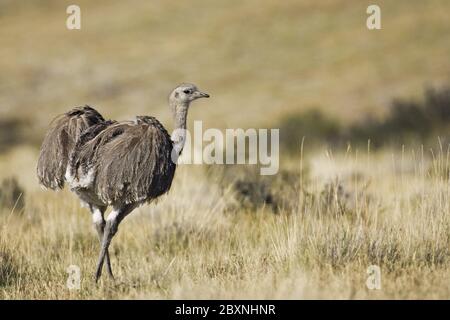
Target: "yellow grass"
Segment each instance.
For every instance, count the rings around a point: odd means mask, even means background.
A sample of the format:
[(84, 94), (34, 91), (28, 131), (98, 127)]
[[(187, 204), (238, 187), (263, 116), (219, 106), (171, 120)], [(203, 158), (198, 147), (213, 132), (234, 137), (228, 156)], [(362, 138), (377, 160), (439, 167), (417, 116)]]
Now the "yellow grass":
[[(251, 212), (238, 206), (229, 207), (234, 200), (234, 189), (219, 185), (201, 167), (183, 166), (179, 168), (172, 191), (156, 205), (141, 207), (122, 223), (112, 245), (111, 254), (117, 281), (113, 283), (105, 277), (99, 285), (94, 285), (93, 274), (99, 247), (88, 211), (80, 208), (77, 199), (67, 191), (56, 193), (38, 190), (32, 181), (35, 152), (23, 148), (1, 158), (1, 176), (8, 176), (15, 166), (21, 166), (20, 182), (26, 186), (26, 206), (22, 213), (4, 209), (0, 215), (0, 252), (7, 257), (13, 274), (0, 285), (0, 298), (80, 298), (84, 299), (97, 298), (285, 298), (289, 299), (320, 298), (354, 299), (365, 298), (450, 298), (450, 287), (448, 283), (450, 234), (448, 173), (447, 152), (436, 153), (434, 161), (427, 151), (418, 150), (383, 152), (370, 155), (363, 151), (340, 152), (336, 157), (327, 152), (307, 155), (302, 165), (310, 172), (302, 181), (305, 191), (292, 200), (296, 209), (275, 214), (266, 208)], [(339, 181), (346, 196), (332, 193), (330, 203), (325, 205), (312, 199), (324, 192), (323, 184)], [(381, 266), (382, 290), (370, 290), (366, 287), (367, 269), (371, 265)], [(79, 265), (82, 275), (81, 290), (69, 290), (66, 286), (68, 265)], [(292, 174), (298, 173), (300, 161), (292, 159)], [(23, 155), (20, 165), (13, 161), (19, 154)]]

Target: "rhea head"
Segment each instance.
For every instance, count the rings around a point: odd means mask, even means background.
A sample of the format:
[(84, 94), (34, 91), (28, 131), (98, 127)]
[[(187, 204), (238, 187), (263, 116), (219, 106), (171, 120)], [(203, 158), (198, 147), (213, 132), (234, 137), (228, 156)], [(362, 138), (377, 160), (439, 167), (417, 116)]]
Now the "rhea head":
[(186, 120), (189, 107), (191, 102), (200, 98), (210, 98), (209, 94), (205, 93), (201, 91), (193, 84), (183, 83), (174, 89), (171, 93), (169, 97), (169, 104), (172, 111), (175, 124), (175, 129), (171, 137), (174, 142), (174, 147), (176, 159), (177, 159), (183, 148), (185, 142), (186, 132)]
[(202, 98), (210, 98), (209, 94), (200, 91), (194, 84), (184, 83), (174, 89), (170, 95), (169, 99), (171, 103), (174, 103), (178, 105), (189, 105), (189, 103), (197, 99)]

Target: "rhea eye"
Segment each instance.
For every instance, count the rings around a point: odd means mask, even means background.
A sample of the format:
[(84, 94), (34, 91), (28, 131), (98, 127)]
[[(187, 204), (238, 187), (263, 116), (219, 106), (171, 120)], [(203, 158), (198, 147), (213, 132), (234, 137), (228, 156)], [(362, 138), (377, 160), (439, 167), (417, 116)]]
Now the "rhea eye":
[(193, 92), (189, 89), (187, 89), (183, 91), (185, 94), (190, 94)]

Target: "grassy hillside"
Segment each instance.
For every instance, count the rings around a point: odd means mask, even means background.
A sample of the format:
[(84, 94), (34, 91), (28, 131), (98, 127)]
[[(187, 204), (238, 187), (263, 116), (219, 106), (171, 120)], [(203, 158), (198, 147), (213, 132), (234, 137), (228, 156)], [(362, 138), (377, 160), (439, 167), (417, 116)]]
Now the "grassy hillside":
[[(313, 155), (306, 150), (307, 159), (302, 164), (294, 162), (287, 173), (288, 179), (280, 177), (283, 188), (276, 184), (270, 190), (274, 196), (288, 195), (285, 205), (274, 212), (269, 204), (255, 202), (255, 207), (247, 206), (232, 183), (222, 183), (216, 170), (208, 172), (200, 167), (183, 166), (178, 169), (172, 190), (155, 205), (141, 207), (122, 223), (110, 249), (117, 280), (113, 282), (105, 277), (98, 286), (92, 281), (99, 245), (88, 211), (80, 208), (76, 197), (67, 191), (56, 193), (39, 190), (32, 178), (35, 153), (29, 149), (22, 149), (1, 158), (1, 175), (17, 172), (24, 188), (25, 206), (21, 208), (0, 207), (0, 299), (23, 298), (53, 299), (74, 298), (90, 299), (127, 298), (214, 298), (282, 298), (289, 299), (322, 298), (345, 299), (450, 298), (450, 287), (447, 280), (450, 266), (449, 171), (449, 153), (436, 151), (434, 159), (424, 150), (393, 150), (376, 154), (351, 151), (334, 156), (330, 153)], [(366, 287), (367, 269), (371, 264), (381, 267), (381, 290), (370, 290)], [(78, 265), (81, 271), (81, 290), (68, 290), (66, 269), (71, 265)]]
[[(284, 113), (318, 108), (347, 122), (372, 114), (381, 115), (393, 97), (418, 96), (424, 85), (441, 83), (449, 79), (450, 63), (450, 44), (447, 39), (450, 28), (447, 15), (450, 3), (444, 0), (418, 1), (377, 1), (382, 9), (382, 31), (369, 31), (366, 27), (366, 8), (370, 1), (351, 0), (299, 1), (256, 0), (216, 2), (200, 0), (174, 4), (168, 1), (129, 1), (79, 1), (82, 13), (82, 31), (68, 31), (65, 27), (67, 1), (0, 2), (0, 38), (2, 42), (0, 53), (0, 113), (2, 117), (31, 118), (33, 128), (42, 133), (50, 117), (74, 105), (90, 103), (98, 107), (105, 115), (115, 118), (129, 118), (136, 114), (152, 114), (169, 121), (166, 97), (171, 88), (182, 81), (194, 82), (211, 93), (214, 98), (193, 109), (192, 118), (205, 119), (206, 125), (229, 127), (260, 125), (269, 126)], [(243, 109), (246, 113), (246, 117), (240, 116)]]

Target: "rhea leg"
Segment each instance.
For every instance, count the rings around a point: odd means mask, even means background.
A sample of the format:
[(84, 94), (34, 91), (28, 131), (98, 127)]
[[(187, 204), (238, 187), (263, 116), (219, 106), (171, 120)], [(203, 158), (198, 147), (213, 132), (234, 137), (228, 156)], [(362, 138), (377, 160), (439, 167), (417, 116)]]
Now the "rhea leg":
[[(106, 223), (104, 217), (104, 213), (106, 209), (106, 207), (96, 207), (90, 206), (91, 209), (94, 226), (98, 234), (100, 245), (102, 245), (102, 243), (104, 232), (105, 225)], [(105, 256), (107, 272), (112, 279), (114, 279), (113, 273), (112, 272), (109, 254), (109, 251), (106, 251), (106, 255)]]
[(114, 207), (112, 212), (109, 215), (107, 219), (105, 224), (103, 236), (100, 253), (99, 257), (95, 277), (97, 283), (101, 275), (102, 271), (103, 264), (107, 255), (109, 246), (113, 237), (116, 233), (118, 229), (118, 226), (123, 219), (135, 208), (131, 205), (129, 205), (118, 208)]

